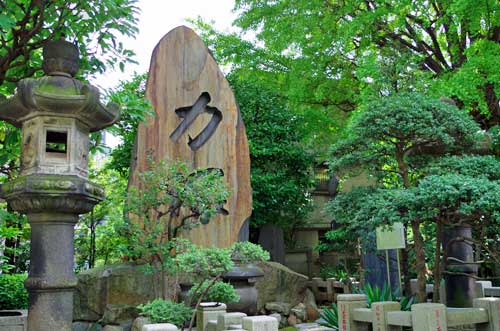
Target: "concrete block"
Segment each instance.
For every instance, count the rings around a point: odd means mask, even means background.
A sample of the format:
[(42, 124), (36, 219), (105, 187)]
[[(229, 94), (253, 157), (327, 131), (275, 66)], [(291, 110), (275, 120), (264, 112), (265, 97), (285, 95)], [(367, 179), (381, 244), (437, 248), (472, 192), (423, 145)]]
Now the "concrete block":
[(483, 308), (488, 311), (489, 323), (476, 324), (476, 331), (500, 331), (500, 298), (494, 298), (478, 298), (473, 301), (474, 307), (479, 308)]
[(442, 304), (434, 303), (421, 303), (412, 305), (411, 309), (412, 313), (412, 319), (413, 331), (428, 331), (432, 330), (439, 331), (447, 331), (447, 327), (446, 306)]
[(236, 324), (232, 325), (229, 325), (228, 330), (241, 330), (242, 328), (242, 324)]
[(207, 324), (206, 325), (205, 330), (208, 331), (217, 331), (217, 320), (209, 320)]
[(207, 326), (209, 321), (213, 320), (217, 321), (219, 315), (226, 313), (227, 308), (225, 304), (219, 304), (211, 302), (201, 303), (197, 310), (196, 315), (197, 327), (197, 331), (206, 331)]
[(269, 316), (253, 316), (249, 317), (244, 317), (242, 321), (243, 329), (250, 331), (278, 331), (278, 326), (279, 324), (276, 318)]
[(240, 325), (241, 327), (243, 317), (247, 317), (247, 314), (239, 312), (231, 312), (233, 313), (228, 313), (219, 315), (217, 321), (217, 331), (229, 330), (231, 325)]

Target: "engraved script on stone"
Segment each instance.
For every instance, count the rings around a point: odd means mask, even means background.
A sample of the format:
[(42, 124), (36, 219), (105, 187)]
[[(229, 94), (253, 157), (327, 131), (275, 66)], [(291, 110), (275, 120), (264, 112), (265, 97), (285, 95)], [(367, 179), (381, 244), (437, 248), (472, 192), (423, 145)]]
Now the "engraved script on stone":
[(207, 142), (213, 134), (222, 120), (222, 112), (214, 107), (207, 106), (211, 99), (208, 92), (201, 93), (201, 95), (191, 107), (186, 107), (180, 108), (175, 111), (178, 116), (183, 119), (183, 120), (170, 136), (171, 140), (177, 141), (180, 137), (196, 119), (201, 113), (205, 112), (213, 115), (210, 121), (202, 131), (193, 139), (190, 136), (188, 144), (193, 151), (197, 150)]
[(233, 92), (215, 61), (202, 41), (191, 29), (182, 26), (171, 31), (161, 39), (153, 52), (146, 90), (146, 98), (153, 104), (154, 115), (139, 126), (130, 182), (131, 187), (138, 185), (138, 174), (146, 170), (148, 156), (152, 156), (155, 161), (163, 160), (182, 160), (195, 169), (204, 168), (221, 169), (230, 190), (230, 196), (222, 208), (228, 213), (222, 212), (212, 219), (209, 224), (199, 226), (181, 235), (199, 245), (225, 247), (237, 241), (242, 226), (251, 215), (252, 197), (250, 182), (250, 164), (248, 144), (244, 125)]

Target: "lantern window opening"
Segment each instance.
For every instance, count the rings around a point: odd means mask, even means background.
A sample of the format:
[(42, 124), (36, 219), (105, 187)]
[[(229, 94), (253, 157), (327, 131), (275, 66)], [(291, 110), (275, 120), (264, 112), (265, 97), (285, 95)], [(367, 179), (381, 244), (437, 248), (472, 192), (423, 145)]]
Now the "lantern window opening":
[(46, 130), (46, 140), (45, 149), (46, 153), (53, 153), (57, 155), (66, 155), (68, 146), (68, 131)]

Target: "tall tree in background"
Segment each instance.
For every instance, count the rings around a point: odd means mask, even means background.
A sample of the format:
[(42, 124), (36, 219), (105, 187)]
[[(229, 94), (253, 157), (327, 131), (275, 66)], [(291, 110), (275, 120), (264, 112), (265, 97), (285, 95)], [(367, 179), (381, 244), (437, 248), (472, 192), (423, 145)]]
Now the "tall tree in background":
[(235, 8), (239, 15), (235, 23), (244, 33), (255, 33), (256, 42), (239, 41), (238, 34), (220, 34), (200, 24), (214, 47), (218, 59), (247, 68), (249, 72), (271, 79), (275, 86), (284, 90), (290, 98), (310, 107), (318, 105), (330, 112), (349, 111), (362, 101), (364, 96), (386, 95), (392, 91), (419, 91), (430, 88), (430, 93), (437, 97), (444, 96), (453, 98), (460, 107), (466, 108), (483, 128), (489, 128), (499, 123), (500, 68), (494, 63), (500, 54), (500, 3), (495, 0), (442, 0), (438, 1), (416, 0), (313, 0), (309, 1), (295, 0), (268, 1), (263, 0), (237, 0)]
[[(354, 117), (349, 130), (350, 135), (332, 146), (331, 168), (335, 173), (364, 171), (378, 179), (379, 187), (394, 189), (389, 192), (377, 190), (359, 195), (359, 190), (346, 198), (338, 197), (331, 202), (333, 215), (342, 223), (358, 219), (358, 226), (373, 230), (376, 225), (374, 214), (381, 214), (380, 210), (389, 209), (383, 204), (396, 205), (394, 197), (404, 195), (406, 191), (417, 186), (427, 165), (440, 156), (452, 153), (460, 153), (471, 150), (476, 143), (479, 127), (466, 113), (447, 103), (418, 94), (396, 94), (392, 96), (377, 99), (368, 104)], [(417, 274), (420, 303), (425, 299), (425, 257), (424, 238), (421, 231), (422, 219), (407, 217), (407, 226), (411, 230), (416, 261), (415, 267)], [(403, 253), (403, 269), (406, 293), (410, 293), (409, 282), (408, 248)], [(388, 221), (381, 217), (379, 222)], [(371, 228), (365, 225), (371, 223)]]
[(311, 210), (311, 198), (309, 192), (313, 184), (312, 170), (315, 162), (314, 154), (308, 151), (302, 143), (304, 135), (303, 118), (299, 115), (294, 113), (287, 107), (286, 102), (277, 92), (258, 81), (246, 78), (237, 71), (233, 71), (228, 77), (238, 102), (245, 125), (250, 148), (251, 170), (251, 182), (253, 193), (253, 210), (251, 220), (251, 226), (255, 228), (268, 223), (276, 225), (284, 230), (285, 237), (290, 238), (295, 228), (303, 222), (307, 213)]
[(89, 73), (104, 72), (106, 68), (114, 67), (117, 63), (121, 69), (125, 63), (132, 60), (133, 52), (124, 48), (117, 38), (122, 35), (133, 36), (137, 31), (137, 13), (136, 0), (105, 0), (101, 1), (91, 0), (87, 1), (79, 0), (64, 1), (60, 0), (49, 1), (39, 0), (9, 0), (0, 2), (0, 93), (11, 93), (15, 85), (20, 79), (33, 76), (41, 73), (41, 49), (47, 41), (63, 38), (78, 45), (82, 56), (82, 72)]

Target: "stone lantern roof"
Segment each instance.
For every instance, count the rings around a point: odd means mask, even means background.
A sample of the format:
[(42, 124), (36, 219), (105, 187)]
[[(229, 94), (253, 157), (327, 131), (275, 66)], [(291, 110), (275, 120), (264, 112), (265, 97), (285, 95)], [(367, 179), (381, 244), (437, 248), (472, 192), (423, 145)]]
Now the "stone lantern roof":
[(88, 127), (90, 132), (98, 131), (114, 123), (119, 115), (118, 105), (112, 104), (105, 106), (101, 103), (98, 89), (94, 86), (85, 84), (73, 78), (78, 69), (79, 52), (77, 47), (73, 44), (62, 40), (48, 42), (45, 46), (43, 52), (44, 57), (43, 68), (46, 75), (40, 78), (28, 78), (20, 81), (15, 95), (7, 100), (0, 101), (0, 119), (7, 121), (17, 127), (22, 127), (22, 123), (31, 118), (39, 116), (48, 116), (74, 118)]

